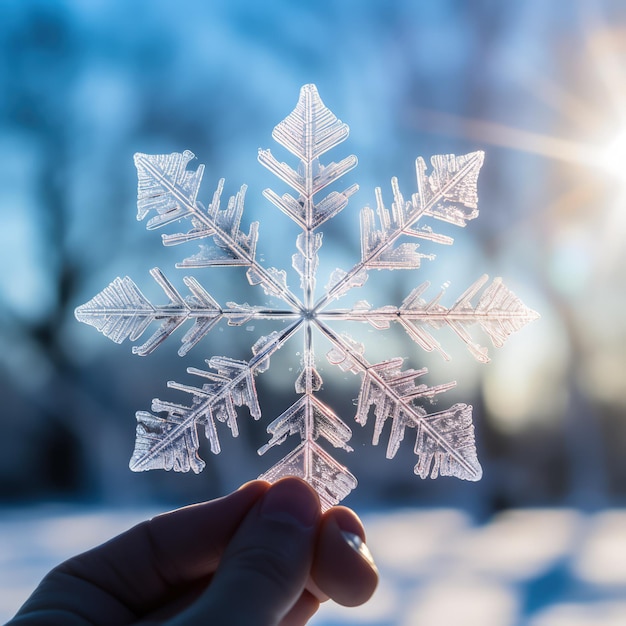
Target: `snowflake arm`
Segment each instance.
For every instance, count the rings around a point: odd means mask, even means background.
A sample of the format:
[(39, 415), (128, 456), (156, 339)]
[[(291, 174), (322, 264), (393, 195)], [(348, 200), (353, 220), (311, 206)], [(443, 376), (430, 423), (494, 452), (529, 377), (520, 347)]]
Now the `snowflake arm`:
[(356, 166), (358, 160), (352, 154), (338, 163), (320, 164), (319, 157), (345, 140), (349, 132), (348, 126), (342, 122), (323, 104), (314, 85), (307, 85), (302, 88), (295, 110), (274, 128), (272, 135), (275, 140), (301, 161), (297, 172), (285, 163), (279, 163), (270, 150), (259, 150), (259, 162), (298, 193), (297, 199), (287, 192), (281, 197), (269, 188), (264, 191), (264, 196), (301, 227), (303, 231), (297, 238), (297, 252), (293, 257), (293, 266), (301, 278), (305, 307), (309, 310), (313, 301), (318, 260), (317, 254), (322, 244), (322, 234), (314, 232), (316, 228), (339, 213), (347, 205), (349, 197), (358, 189), (358, 185), (352, 185), (342, 192), (331, 192), (316, 203), (314, 196)]
[(213, 453), (219, 454), (220, 447), (215, 423), (216, 419), (227, 424), (233, 436), (238, 435), (235, 406), (247, 405), (253, 418), (259, 419), (261, 414), (258, 404), (253, 374), (247, 362), (217, 357), (207, 361), (209, 367), (215, 368), (217, 373), (191, 368), (187, 369), (189, 373), (204, 377), (210, 381), (201, 388), (193, 387), (170, 382), (169, 387), (193, 394), (193, 403), (191, 407), (155, 399), (152, 404), (152, 411), (167, 413), (166, 418), (143, 411), (137, 412), (136, 444), (129, 466), (134, 471), (142, 471), (156, 468), (186, 472), (191, 469), (197, 474), (206, 466), (198, 454), (199, 441), (196, 427), (203, 425)]
[(475, 306), (471, 302), (488, 281), (488, 275), (483, 275), (462, 294), (450, 308), (443, 306), (440, 301), (445, 291), (445, 287), (430, 302), (421, 298), (430, 285), (427, 281), (416, 287), (405, 299), (400, 307), (387, 306), (373, 310), (367, 302), (361, 301), (350, 310), (334, 310), (321, 312), (320, 317), (329, 319), (367, 322), (378, 330), (388, 329), (394, 321), (402, 326), (411, 339), (426, 351), (438, 351), (446, 360), (450, 358), (427, 328), (436, 329), (446, 326), (452, 329), (460, 337), (474, 357), (479, 361), (485, 363), (489, 362), (488, 350), (472, 339), (469, 329), (472, 325), (479, 325), (495, 347), (501, 347), (510, 335), (538, 317), (537, 313), (525, 306), (519, 298), (504, 285), (501, 278), (495, 278), (483, 292)]
[(153, 268), (150, 273), (169, 298), (169, 303), (164, 305), (153, 305), (129, 277), (117, 278), (106, 288), (89, 301), (77, 308), (75, 314), (78, 320), (93, 326), (114, 342), (121, 343), (127, 339), (134, 341), (143, 335), (152, 322), (160, 322), (160, 326), (146, 342), (132, 348), (132, 353), (144, 356), (151, 353), (177, 329), (187, 321), (193, 320), (193, 324), (184, 336), (178, 354), (184, 357), (223, 318), (227, 319), (229, 325), (238, 326), (256, 319), (285, 319), (295, 315), (291, 310), (284, 311), (229, 302), (227, 308), (222, 308), (200, 284), (194, 277), (184, 277), (183, 281), (190, 291), (190, 296), (184, 299), (158, 268)]
[(434, 170), (430, 176), (425, 176), (426, 165), (420, 156), (416, 162), (418, 192), (409, 200), (404, 199), (395, 176), (391, 182), (394, 200), (390, 211), (385, 205), (380, 187), (376, 189), (377, 208), (376, 213), (369, 207), (364, 207), (361, 212), (361, 260), (348, 272), (337, 270), (331, 277), (326, 294), (316, 303), (316, 310), (321, 311), (331, 300), (343, 297), (351, 288), (363, 285), (367, 278), (367, 271), (373, 269), (419, 269), (422, 258), (433, 259), (434, 255), (426, 255), (417, 251), (419, 243), (403, 243), (396, 245), (398, 239), (403, 236), (444, 244), (453, 244), (452, 238), (433, 232), (431, 227), (417, 225), (422, 218), (429, 217), (461, 226), (478, 216), (476, 182), (485, 154), (479, 151), (462, 156), (440, 155), (430, 159)]
[(430, 387), (424, 384), (416, 385), (415, 380), (426, 374), (428, 369), (401, 371), (403, 358), (397, 358), (371, 365), (363, 355), (363, 346), (334, 332), (331, 328), (319, 322), (318, 327), (334, 346), (327, 356), (329, 361), (343, 370), (362, 375), (362, 382), (355, 420), (363, 426), (367, 423), (370, 408), (374, 407), (375, 421), (373, 444), (377, 445), (386, 421), (391, 419), (392, 425), (387, 450), (387, 458), (394, 458), (407, 428), (414, 428), (416, 432), (415, 452), (419, 458), (414, 472), (422, 477), (442, 475), (448, 475), (471, 481), (480, 480), (482, 473), (475, 447), (473, 426), (471, 422), (471, 407), (456, 405), (447, 410), (429, 415), (421, 404), (416, 404), (417, 400), (425, 398), (431, 399), (455, 386), (455, 382)]
[(300, 442), (295, 449), (259, 477), (272, 482), (284, 476), (295, 475), (310, 483), (317, 491), (324, 510), (338, 503), (357, 485), (357, 481), (348, 469), (327, 453), (317, 441), (320, 437), (335, 447), (349, 452), (353, 450), (347, 443), (352, 435), (350, 428), (325, 404), (319, 400), (315, 394), (322, 387), (322, 380), (315, 366), (312, 331), (313, 327), (311, 321), (304, 321), (304, 351), (303, 366), (295, 384), (296, 393), (302, 394), (300, 399), (267, 426), (267, 432), (272, 435), (269, 441), (257, 451), (261, 455), (273, 446), (281, 444), (291, 435), (299, 434)]
[(238, 193), (230, 198), (225, 209), (219, 206), (225, 180), (220, 178), (211, 203), (206, 210), (196, 199), (204, 168), (201, 164), (194, 174), (185, 169), (194, 156), (191, 151), (160, 155), (135, 154), (135, 162), (138, 173), (138, 219), (142, 221), (151, 210), (157, 213), (147, 223), (147, 229), (159, 228), (181, 219), (191, 220), (192, 227), (188, 232), (162, 236), (164, 245), (176, 245), (199, 239), (213, 238), (214, 246), (201, 245), (199, 253), (183, 261), (178, 267), (247, 266), (249, 283), (261, 285), (267, 294), (281, 298), (292, 307), (300, 309), (301, 305), (287, 287), (285, 272), (270, 268), (266, 269), (256, 261), (256, 248), (258, 236), (258, 222), (253, 222), (247, 235), (240, 229), (247, 186), (243, 185)]
[(201, 388), (170, 381), (168, 387), (190, 394), (193, 398), (190, 406), (153, 399), (152, 412), (167, 414), (162, 416), (143, 411), (138, 412), (135, 450), (130, 462), (130, 467), (134, 472), (158, 468), (168, 470), (201, 472), (205, 465), (198, 455), (199, 439), (197, 433), (198, 426), (204, 426), (206, 436), (210, 443), (211, 451), (217, 455), (221, 450), (215, 420), (227, 424), (233, 437), (239, 436), (236, 407), (246, 405), (253, 419), (258, 420), (261, 416), (254, 379), (255, 374), (268, 369), (270, 356), (279, 349), (299, 327), (302, 322), (296, 321), (280, 333), (276, 332), (258, 340), (252, 349), (254, 356), (248, 362), (222, 357), (214, 357), (206, 361), (207, 365), (215, 371), (207, 371), (196, 368), (187, 368), (189, 373), (209, 380)]

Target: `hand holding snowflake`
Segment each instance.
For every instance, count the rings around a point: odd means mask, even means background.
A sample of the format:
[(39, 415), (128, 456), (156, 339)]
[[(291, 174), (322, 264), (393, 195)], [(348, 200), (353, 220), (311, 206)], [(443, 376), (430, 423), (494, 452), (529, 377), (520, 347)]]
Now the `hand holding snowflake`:
[(299, 435), (299, 444), (261, 477), (272, 482), (289, 475), (301, 477), (315, 488), (325, 509), (341, 501), (357, 485), (355, 477), (319, 444), (320, 439), (350, 452), (351, 429), (317, 396), (323, 381), (316, 367), (313, 334), (319, 333), (333, 346), (326, 356), (330, 364), (362, 377), (355, 420), (364, 426), (372, 409), (375, 419), (373, 443), (377, 444), (387, 419), (392, 421), (386, 457), (393, 458), (408, 428), (415, 432), (416, 473), (422, 477), (444, 475), (478, 481), (483, 473), (476, 455), (471, 407), (462, 403), (431, 414), (418, 401), (432, 398), (454, 386), (454, 382), (431, 387), (419, 381), (428, 370), (403, 369), (402, 357), (370, 364), (363, 345), (333, 329), (334, 320), (368, 323), (379, 330), (397, 323), (419, 347), (447, 356), (430, 331), (446, 325), (453, 329), (480, 362), (488, 361), (487, 350), (473, 341), (468, 328), (477, 323), (498, 348), (509, 335), (537, 317), (497, 278), (473, 301), (489, 279), (481, 276), (449, 309), (440, 304), (441, 292), (429, 301), (422, 298), (429, 286), (426, 281), (411, 291), (399, 307), (391, 305), (376, 309), (362, 300), (350, 309), (331, 309), (332, 303), (367, 282), (372, 270), (417, 269), (425, 255), (418, 251), (420, 238), (436, 244), (452, 244), (452, 238), (435, 232), (424, 220), (440, 220), (462, 227), (477, 216), (477, 181), (484, 153), (432, 156), (430, 175), (422, 157), (416, 159), (417, 190), (408, 201), (402, 197), (397, 180), (392, 180), (393, 204), (387, 209), (380, 188), (376, 189), (377, 209), (361, 209), (361, 258), (349, 271), (335, 269), (322, 296), (316, 296), (318, 256), (322, 243), (321, 226), (345, 208), (357, 185), (319, 197), (321, 192), (358, 164), (355, 156), (323, 165), (319, 157), (346, 139), (349, 129), (324, 106), (314, 85), (303, 86), (295, 110), (273, 130), (273, 138), (300, 160), (298, 170), (276, 160), (269, 150), (259, 150), (259, 162), (296, 192), (279, 195), (268, 188), (263, 195), (301, 228), (292, 263), (301, 280), (298, 293), (287, 285), (287, 272), (261, 264), (256, 255), (259, 224), (253, 221), (246, 233), (241, 226), (246, 186), (221, 207), (224, 180), (220, 180), (207, 209), (197, 199), (205, 167), (186, 169), (194, 154), (135, 155), (138, 177), (138, 220), (150, 214), (147, 229), (159, 228), (185, 219), (190, 228), (187, 232), (163, 235), (164, 246), (200, 240), (200, 252), (177, 265), (181, 268), (244, 266), (249, 283), (261, 287), (269, 297), (282, 302), (278, 309), (230, 302), (222, 307), (194, 277), (183, 278), (190, 293), (184, 298), (157, 267), (150, 272), (168, 297), (168, 304), (153, 305), (129, 277), (119, 278), (75, 312), (78, 320), (91, 324), (115, 342), (138, 339), (154, 321), (160, 326), (144, 344), (133, 347), (134, 354), (147, 355), (184, 323), (192, 323), (182, 339), (179, 355), (184, 356), (223, 319), (235, 327), (260, 319), (281, 321), (281, 328), (255, 342), (248, 362), (218, 355), (206, 360), (209, 370), (187, 369), (205, 382), (197, 387), (171, 382), (167, 385), (193, 397), (188, 405), (154, 399), (151, 412), (137, 412), (137, 439), (129, 467), (135, 471), (159, 469), (200, 472), (205, 466), (198, 454), (198, 427), (203, 427), (213, 453), (220, 453), (218, 425), (225, 422), (234, 436), (238, 436), (237, 408), (245, 404), (254, 420), (262, 418), (254, 378), (269, 367), (270, 357), (297, 334), (303, 336), (303, 359), (294, 385), (299, 399), (268, 426), (271, 438), (258, 453), (284, 442), (289, 435)]

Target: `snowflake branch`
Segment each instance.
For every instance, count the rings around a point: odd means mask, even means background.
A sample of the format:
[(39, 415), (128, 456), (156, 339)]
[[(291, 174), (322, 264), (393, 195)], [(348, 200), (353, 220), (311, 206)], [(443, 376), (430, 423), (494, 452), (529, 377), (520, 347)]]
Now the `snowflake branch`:
[(236, 196), (231, 196), (225, 210), (219, 207), (225, 179), (220, 179), (209, 208), (205, 210), (196, 199), (204, 168), (201, 164), (195, 172), (186, 171), (187, 164), (194, 156), (192, 152), (187, 151), (182, 154), (152, 155), (137, 153), (135, 159), (138, 175), (138, 219), (143, 219), (151, 209), (158, 213), (147, 224), (148, 229), (158, 228), (182, 218), (190, 219), (194, 227), (189, 232), (162, 236), (164, 245), (175, 245), (209, 237), (214, 239), (215, 247), (211, 249), (201, 245), (200, 253), (183, 261), (178, 267), (235, 266), (248, 266), (248, 281), (253, 285), (261, 285), (267, 294), (278, 297), (297, 310), (301, 310), (302, 306), (297, 297), (292, 294), (286, 285), (286, 274), (272, 268), (266, 269), (255, 260), (258, 235), (258, 222), (252, 222), (248, 235), (240, 230), (247, 186), (243, 184)]
[(153, 268), (150, 273), (169, 298), (169, 305), (153, 305), (129, 277), (117, 278), (107, 287), (92, 299), (75, 310), (75, 315), (78, 320), (93, 326), (114, 342), (121, 343), (127, 339), (134, 341), (141, 337), (152, 322), (161, 321), (161, 325), (143, 345), (133, 347), (132, 352), (141, 356), (149, 354), (165, 341), (175, 330), (189, 320), (193, 320), (193, 325), (183, 337), (178, 354), (184, 357), (224, 317), (231, 326), (241, 325), (255, 319), (288, 319), (298, 316), (296, 312), (241, 305), (229, 302), (229, 308), (223, 309), (193, 277), (184, 277), (183, 281), (192, 294), (184, 299), (158, 268)]
[(267, 432), (272, 435), (271, 439), (258, 450), (259, 455), (264, 455), (271, 447), (282, 444), (289, 435), (299, 434), (301, 441), (315, 441), (321, 436), (336, 448), (340, 447), (347, 451), (353, 451), (347, 444), (352, 435), (350, 428), (327, 406), (313, 395), (304, 395), (268, 425)]
[(433, 259), (433, 255), (417, 253), (418, 243), (406, 243), (393, 248), (399, 237), (408, 236), (443, 244), (452, 244), (452, 238), (436, 234), (428, 227), (417, 229), (413, 227), (424, 215), (446, 221), (458, 226), (465, 226), (467, 220), (473, 219), (478, 216), (476, 186), (478, 174), (483, 163), (484, 153), (479, 151), (460, 156), (442, 155), (432, 157), (433, 173), (428, 177), (424, 176), (425, 162), (419, 157), (416, 162), (418, 191), (409, 202), (405, 200), (400, 191), (396, 177), (391, 181), (394, 198), (391, 212), (384, 205), (380, 188), (376, 188), (377, 210), (381, 229), (376, 231), (374, 211), (366, 206), (361, 213), (361, 260), (348, 272), (338, 271), (331, 279), (326, 294), (315, 304), (315, 311), (320, 312), (329, 302), (342, 296), (352, 288), (364, 284), (369, 269), (418, 269), (422, 258)]
[(245, 361), (238, 361), (224, 357), (216, 357), (206, 361), (209, 366), (218, 370), (214, 373), (189, 367), (188, 372), (207, 378), (210, 382), (201, 388), (192, 387), (171, 382), (167, 386), (193, 394), (193, 405), (190, 407), (154, 399), (152, 403), (152, 411), (168, 413), (166, 418), (142, 411), (137, 413), (136, 446), (130, 462), (130, 470), (143, 471), (156, 468), (179, 471), (192, 470), (198, 474), (205, 465), (198, 455), (198, 442), (197, 426), (203, 425), (213, 453), (220, 453), (220, 446), (214, 419), (226, 422), (230, 428), (233, 436), (238, 436), (235, 406), (247, 405), (253, 418), (258, 420), (261, 414), (258, 404), (253, 373)]
[(350, 428), (327, 406), (314, 395), (322, 385), (321, 377), (315, 368), (311, 322), (304, 321), (304, 349), (303, 368), (296, 382), (296, 392), (302, 394), (301, 398), (268, 425), (267, 430), (272, 436), (268, 442), (258, 450), (259, 455), (264, 454), (268, 449), (285, 441), (289, 435), (299, 434), (301, 442), (295, 449), (259, 478), (272, 481), (288, 475), (296, 475), (310, 483), (318, 491), (323, 511), (341, 501), (357, 484), (354, 476), (342, 465), (335, 460), (316, 443), (320, 436), (337, 448), (342, 448), (349, 452), (353, 450), (347, 443), (352, 435)]
[[(328, 356), (329, 361), (344, 370), (363, 375), (355, 420), (362, 425), (366, 423), (370, 407), (374, 406), (376, 419), (373, 440), (376, 446), (386, 421), (391, 418), (392, 426), (387, 451), (387, 458), (395, 456), (407, 427), (416, 429), (417, 436), (415, 450), (419, 460), (414, 471), (424, 478), (430, 472), (433, 479), (438, 474), (453, 475), (466, 480), (479, 480), (482, 473), (476, 454), (470, 408), (465, 405), (455, 405), (446, 411), (429, 415), (424, 408), (413, 403), (419, 398), (431, 398), (454, 387), (454, 382), (432, 387), (414, 384), (414, 380), (426, 374), (427, 369), (401, 371), (403, 359), (398, 358), (371, 365), (365, 358), (361, 345), (338, 335), (318, 319), (315, 324), (334, 346)], [(468, 410), (470, 417), (467, 425)]]
[(415, 288), (403, 302), (401, 307), (387, 306), (373, 310), (367, 302), (362, 301), (350, 310), (327, 310), (318, 315), (319, 319), (345, 320), (366, 322), (379, 330), (389, 328), (392, 322), (399, 323), (415, 343), (427, 351), (437, 350), (446, 360), (450, 358), (435, 338), (423, 327), (428, 326), (436, 329), (446, 326), (450, 327), (462, 340), (476, 359), (484, 363), (489, 361), (487, 349), (474, 342), (467, 328), (478, 323), (490, 339), (495, 347), (501, 347), (510, 335), (538, 317), (537, 313), (525, 306), (521, 300), (503, 284), (501, 278), (495, 278), (481, 296), (476, 307), (471, 301), (488, 281), (488, 275), (483, 275), (468, 288), (449, 309), (439, 303), (445, 292), (444, 287), (435, 298), (427, 302), (420, 297), (431, 284), (427, 281)]
[(332, 192), (316, 205), (313, 196), (357, 165), (357, 159), (353, 154), (338, 163), (320, 164), (319, 156), (345, 140), (349, 132), (348, 126), (336, 118), (328, 108), (324, 106), (314, 85), (305, 85), (301, 90), (298, 102), (292, 113), (275, 127), (272, 137), (300, 160), (300, 166), (297, 172), (284, 162), (278, 162), (269, 150), (259, 150), (258, 160), (267, 169), (297, 192), (299, 196), (297, 200), (288, 193), (281, 197), (269, 188), (264, 191), (265, 197), (303, 228), (297, 240), (298, 252), (293, 256), (292, 265), (300, 276), (305, 310), (310, 310), (313, 303), (318, 261), (317, 253), (322, 244), (322, 236), (313, 232), (323, 222), (333, 217), (347, 205), (348, 198), (359, 188), (354, 184), (342, 193)]
[(305, 440), (292, 451), (271, 468), (259, 476), (259, 480), (265, 480), (273, 483), (284, 477), (295, 476), (307, 481), (317, 492), (323, 512), (342, 501), (357, 485), (357, 480), (352, 473), (329, 454), (316, 442)]
[(166, 412), (166, 418), (143, 411), (137, 413), (136, 447), (130, 462), (130, 467), (134, 472), (158, 468), (169, 470), (201, 472), (205, 465), (198, 455), (198, 445), (197, 426), (204, 426), (206, 436), (210, 442), (211, 451), (216, 455), (221, 451), (215, 420), (227, 423), (234, 437), (238, 436), (237, 415), (235, 406), (247, 405), (251, 415), (257, 421), (261, 416), (254, 380), (255, 374), (267, 370), (270, 356), (284, 344), (299, 327), (301, 322), (296, 321), (281, 332), (260, 339), (253, 347), (254, 356), (248, 362), (222, 357), (213, 357), (205, 362), (216, 372), (207, 371), (192, 367), (187, 369), (189, 373), (209, 380), (201, 388), (170, 381), (167, 387), (188, 393), (193, 397), (191, 407), (155, 399), (152, 404), (152, 412)]

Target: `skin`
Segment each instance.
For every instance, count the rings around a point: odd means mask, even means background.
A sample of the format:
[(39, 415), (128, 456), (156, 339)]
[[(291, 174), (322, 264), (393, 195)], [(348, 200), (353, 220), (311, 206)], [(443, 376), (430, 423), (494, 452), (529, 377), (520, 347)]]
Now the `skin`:
[(307, 623), (322, 602), (330, 598), (343, 605), (356, 606), (368, 600), (376, 588), (379, 574), (365, 546), (365, 532), (357, 516), (346, 507), (333, 507), (322, 515), (317, 494), (309, 485), (296, 478), (285, 478), (272, 485), (262, 481), (253, 481), (226, 497), (176, 510), (145, 521), (104, 544), (60, 564), (47, 575), (8, 626), (43, 625), (75, 626), (125, 624), (184, 626), (207, 624), (214, 626), (299, 626)]

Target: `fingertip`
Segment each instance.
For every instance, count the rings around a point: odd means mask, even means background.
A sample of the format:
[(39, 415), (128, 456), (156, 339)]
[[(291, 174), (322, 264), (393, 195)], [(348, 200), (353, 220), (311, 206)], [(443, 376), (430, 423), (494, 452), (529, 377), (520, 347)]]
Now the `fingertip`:
[(319, 496), (316, 490), (306, 481), (296, 476), (286, 476), (272, 483), (265, 483), (265, 481), (252, 481), (255, 482), (261, 482), (268, 485), (268, 488), (273, 490), (277, 488), (284, 489), (293, 490), (298, 493), (303, 493), (308, 492), (308, 496), (314, 500), (319, 504)]
[(325, 514), (321, 524), (315, 558), (312, 569), (312, 578), (321, 591), (339, 604), (346, 606), (357, 606), (366, 602), (373, 595), (378, 583), (378, 571), (365, 542), (365, 531), (359, 519), (351, 510), (344, 507), (334, 507)]
[(246, 482), (241, 485), (234, 493), (242, 492), (243, 491), (247, 491), (261, 495), (272, 485), (268, 481), (257, 479)]
[(294, 522), (304, 528), (312, 528), (317, 525), (321, 515), (320, 500), (314, 489), (307, 482), (295, 477), (286, 477), (271, 485), (262, 498), (260, 512), (262, 516), (271, 519)]

